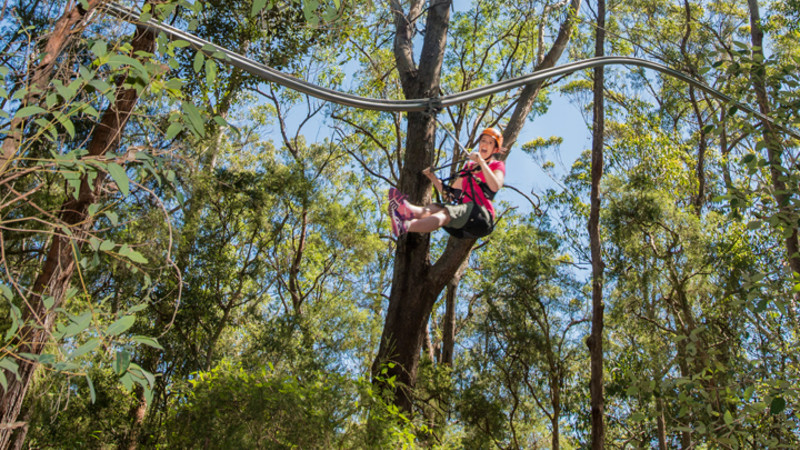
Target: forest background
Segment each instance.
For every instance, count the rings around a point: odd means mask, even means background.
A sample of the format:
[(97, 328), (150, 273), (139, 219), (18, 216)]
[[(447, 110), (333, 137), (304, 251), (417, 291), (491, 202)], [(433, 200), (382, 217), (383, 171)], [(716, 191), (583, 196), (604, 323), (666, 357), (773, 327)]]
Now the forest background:
[[(390, 235), (385, 200), (388, 187), (397, 185), (418, 201), (430, 201), (432, 192), (419, 170), (457, 160), (459, 150), (427, 113), (392, 113), (339, 107), (269, 83), (217, 61), (211, 48), (204, 53), (103, 13), (104, 0), (10, 1), (2, 3), (0, 226), (2, 255), (0, 448), (150, 447), (259, 448), (560, 448), (609, 447), (708, 448), (796, 448), (800, 441), (797, 295), (800, 290), (797, 143), (790, 133), (797, 128), (800, 2), (793, 1), (542, 1), (518, 0), (352, 2), (337, 0), (128, 2), (124, 5), (312, 83), (373, 98), (424, 98), (457, 92), (602, 54), (647, 58), (679, 70), (773, 119), (756, 118), (670, 77), (624, 65), (582, 71), (445, 109), (436, 116), (469, 147), (487, 125), (501, 127), (509, 150), (509, 181), (522, 192), (502, 191), (501, 218), (493, 235), (479, 241), (449, 239), (443, 232), (395, 239)], [(567, 100), (575, 115), (555, 114)]]

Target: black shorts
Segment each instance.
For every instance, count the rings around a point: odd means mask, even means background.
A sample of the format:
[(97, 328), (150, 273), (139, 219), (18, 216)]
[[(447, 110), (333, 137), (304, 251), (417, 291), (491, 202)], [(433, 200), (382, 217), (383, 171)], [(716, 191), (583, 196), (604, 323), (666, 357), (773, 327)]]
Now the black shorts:
[[(486, 236), (492, 232), (494, 227), (494, 222), (489, 210), (470, 201), (466, 204), (452, 205), (457, 218), (451, 217), (451, 221), (447, 226), (443, 227), (448, 233), (457, 238), (474, 239)], [(441, 205), (447, 209), (450, 215), (450, 205)]]

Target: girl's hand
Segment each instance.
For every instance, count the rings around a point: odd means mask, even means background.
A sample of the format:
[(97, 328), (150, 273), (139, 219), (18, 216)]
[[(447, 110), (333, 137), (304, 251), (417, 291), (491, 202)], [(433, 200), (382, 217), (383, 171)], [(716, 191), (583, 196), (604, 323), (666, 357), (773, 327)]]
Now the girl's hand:
[(424, 175), (428, 178), (432, 180), (436, 178), (436, 177), (432, 172), (430, 166), (422, 171), (423, 176)]

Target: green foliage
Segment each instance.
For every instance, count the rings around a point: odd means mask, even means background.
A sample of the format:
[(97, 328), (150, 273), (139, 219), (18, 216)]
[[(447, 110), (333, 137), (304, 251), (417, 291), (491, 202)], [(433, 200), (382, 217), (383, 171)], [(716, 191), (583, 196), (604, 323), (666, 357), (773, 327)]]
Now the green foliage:
[[(211, 448), (226, 448), (232, 445), (245, 448), (325, 447), (368, 448), (378, 446), (408, 448), (413, 442), (413, 426), (391, 402), (387, 403), (374, 393), (372, 385), (362, 380), (355, 380), (333, 373), (296, 370), (285, 372), (272, 366), (255, 370), (248, 370), (224, 360), (220, 365), (207, 372), (195, 373), (185, 386), (178, 387), (171, 400), (170, 414), (165, 425), (169, 431), (163, 444), (169, 447), (190, 447), (202, 442)], [(368, 427), (357, 418), (370, 417), (371, 423)]]
[[(165, 158), (156, 152), (137, 151), (136, 139), (122, 140), (120, 148), (109, 148), (90, 156), (88, 149), (100, 139), (100, 118), (120, 113), (110, 110), (124, 90), (134, 91), (137, 97), (146, 97), (152, 88), (169, 103), (181, 100), (179, 91), (165, 89), (179, 81), (167, 75), (159, 58), (142, 52), (132, 55), (132, 45), (124, 40), (110, 44), (107, 35), (92, 26), (85, 36), (77, 35), (56, 62), (49, 84), (42, 86), (32, 83), (38, 67), (23, 65), (24, 58), (36, 56), (37, 46), (24, 41), (27, 17), (23, 14), (5, 23), (20, 28), (7, 48), (14, 49), (3, 62), (4, 94), (11, 93), (11, 102), (2, 101), (8, 114), (2, 125), (20, 133), (4, 141), (5, 157), (0, 182), (3, 197), (2, 222), (5, 257), (3, 304), (9, 314), (2, 324), (4, 332), (2, 363), (7, 372), (17, 374), (18, 363), (35, 361), (49, 370), (71, 374), (88, 374), (91, 369), (113, 364), (122, 385), (132, 390), (134, 383), (151, 393), (155, 376), (130, 361), (130, 347), (137, 344), (128, 333), (143, 305), (135, 302), (122, 308), (93, 293), (94, 288), (85, 277), (106, 264), (117, 264), (135, 275), (148, 261), (134, 243), (110, 238), (111, 233), (125, 228), (119, 219), (129, 198), (145, 198), (153, 192), (146, 185), (166, 184)], [(63, 270), (68, 278), (74, 273), (74, 284), (68, 279), (48, 280), (49, 273), (41, 273), (45, 258), (54, 236), (64, 237), (75, 266)], [(50, 323), (42, 353), (20, 353), (20, 339)], [(71, 212), (84, 216), (77, 224), (66, 219)], [(94, 383), (87, 378), (90, 400), (95, 397)], [(95, 354), (118, 356), (91, 361)], [(39, 277), (52, 292), (34, 284)], [(143, 337), (148, 344), (159, 345), (155, 339)], [(43, 42), (56, 37), (43, 32)], [(116, 143), (113, 139), (100, 143), (107, 146)], [(149, 130), (157, 136), (160, 132), (157, 126)]]
[(175, 407), (168, 421), (167, 446), (190, 447), (201, 441), (214, 448), (232, 446), (244, 448), (329, 447), (333, 445), (337, 428), (342, 427), (346, 418), (347, 404), (354, 402), (354, 393), (347, 391), (341, 380), (334, 375), (308, 374), (301, 383), (293, 375), (276, 373), (268, 368), (251, 373), (225, 363), (208, 372), (195, 374), (184, 391), (177, 391), (174, 400)]
[[(393, 251), (381, 205), (386, 183), (399, 178), (406, 134), (404, 115), (323, 106), (222, 64), (210, 55), (158, 36), (158, 55), (131, 54), (130, 28), (95, 15), (60, 57), (43, 90), (28, 80), (58, 10), (17, 5), (1, 24), (6, 51), (0, 70), (0, 129), (7, 138), (16, 122), (21, 135), (14, 157), (0, 168), (2, 260), (0, 387), (5, 390), (25, 360), (41, 364), (26, 404), (29, 447), (88, 447), (399, 448), (582, 447), (587, 440), (589, 421), (585, 342), (590, 285), (586, 275), (589, 154), (582, 155), (542, 199), (547, 217), (525, 219), (509, 214), (473, 258), (460, 286), (456, 310), (456, 354), (452, 367), (441, 362), (443, 306), (434, 311), (418, 381), (414, 414), (399, 410), (388, 393), (399, 387), (387, 368), (366, 382), (381, 331)], [(771, 161), (763, 134), (753, 119), (671, 79), (639, 70), (607, 69), (608, 104), (602, 226), (605, 265), (607, 446), (655, 447), (662, 429), (665, 447), (762, 448), (796, 447), (800, 372), (796, 355), (798, 276), (786, 270), (782, 244), (798, 225), (794, 141), (781, 138), (782, 159)], [(402, 97), (392, 50), (392, 13), (367, 1), (179, 2), (145, 9), (144, 17), (169, 17), (173, 24), (267, 64), (324, 84), (382, 98)], [(791, 127), (798, 124), (796, 1), (762, 3), (770, 47), (763, 58), (750, 47), (747, 11), (741, 3), (640, 0), (618, 3), (609, 22), (609, 54), (646, 55), (698, 78), (748, 104), (755, 104), (752, 77), (764, 78), (774, 118)], [(453, 10), (441, 89), (451, 93), (531, 72), (540, 55), (539, 41), (553, 35), (555, 19), (546, 4), (491, 1)], [(55, 324), (41, 354), (21, 354), (13, 343), (32, 322), (27, 303), (55, 235), (68, 236), (76, 269), (63, 292), (45, 293), (39, 300)], [(139, 102), (117, 148), (101, 157), (88, 155), (88, 144), (117, 93), (116, 81), (139, 94)], [(485, 124), (501, 121), (518, 96), (513, 91), (450, 109), (452, 129), (466, 142)], [(66, 203), (83, 199), (82, 188), (101, 184), (86, 208), (85, 226), (67, 227), (59, 218)], [(591, 80), (580, 74), (559, 82), (559, 88), (585, 108)], [(522, 149), (541, 160), (567, 143), (557, 136), (530, 140)], [(570, 59), (593, 52), (589, 21), (577, 33)], [(550, 102), (546, 88), (535, 101), (532, 117), (545, 113)], [(323, 116), (335, 121), (309, 133), (304, 125)], [(430, 162), (448, 159), (446, 143)], [(774, 170), (786, 187), (776, 193)]]
[(475, 309), (465, 340), (474, 343), (456, 368), (457, 386), (455, 408), (467, 428), (460, 444), (465, 447), (508, 446), (519, 448), (575, 444), (567, 435), (567, 418), (577, 413), (574, 403), (578, 379), (571, 374), (585, 355), (578, 342), (569, 337), (585, 332), (583, 316), (587, 313), (575, 298), (579, 294), (578, 285), (569, 272), (558, 237), (550, 228), (547, 222), (506, 216), (503, 227), (492, 235), (493, 245), (480, 256), (482, 270), (480, 278), (481, 306)]
[[(31, 415), (29, 420), (32, 425), (26, 442), (29, 447), (38, 447), (42, 448), (65, 446), (91, 448), (112, 448), (124, 445), (131, 426), (130, 420), (124, 412), (133, 407), (138, 402), (130, 392), (120, 388), (117, 375), (107, 370), (90, 369), (87, 377), (68, 377), (50, 372), (44, 372), (27, 398)], [(89, 387), (86, 382), (92, 380), (94, 395), (89, 395)]]

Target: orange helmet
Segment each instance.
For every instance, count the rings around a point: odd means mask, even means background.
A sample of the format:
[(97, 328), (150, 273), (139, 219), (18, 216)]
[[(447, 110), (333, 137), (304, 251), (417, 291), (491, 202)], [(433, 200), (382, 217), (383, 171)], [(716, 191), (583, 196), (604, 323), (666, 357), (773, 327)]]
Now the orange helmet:
[(494, 128), (485, 128), (481, 133), (479, 137), (486, 135), (495, 139), (497, 146), (498, 151), (502, 149), (503, 139), (502, 133), (498, 129)]

